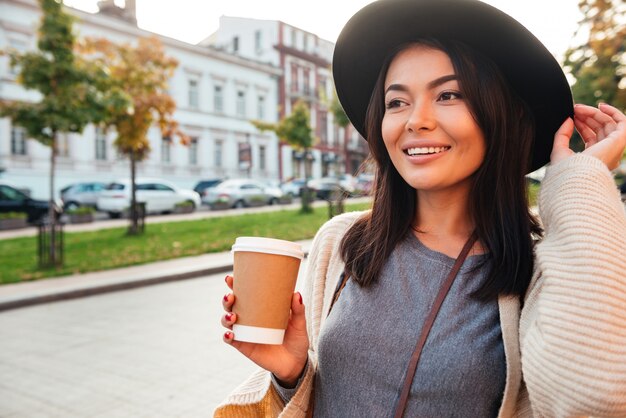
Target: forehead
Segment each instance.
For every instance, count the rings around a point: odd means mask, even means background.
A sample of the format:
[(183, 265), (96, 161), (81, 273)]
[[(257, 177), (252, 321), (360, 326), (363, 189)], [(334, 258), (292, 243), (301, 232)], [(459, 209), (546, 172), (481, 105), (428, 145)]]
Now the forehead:
[(422, 82), (426, 83), (445, 75), (455, 74), (454, 68), (448, 55), (444, 52), (438, 49), (432, 47), (416, 44), (408, 47), (399, 52), (393, 59), (388, 69), (385, 80), (385, 87), (393, 83), (407, 84), (410, 82)]

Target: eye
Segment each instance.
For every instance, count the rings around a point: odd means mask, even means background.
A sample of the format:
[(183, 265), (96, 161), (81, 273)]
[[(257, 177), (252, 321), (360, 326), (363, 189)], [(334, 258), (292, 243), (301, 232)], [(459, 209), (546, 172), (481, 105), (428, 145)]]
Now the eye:
[(437, 100), (440, 101), (448, 101), (458, 99), (462, 99), (463, 97), (460, 92), (456, 91), (443, 91), (439, 96)]
[(388, 101), (387, 101), (385, 105), (386, 109), (390, 109), (399, 107), (403, 104), (401, 100), (397, 99), (392, 99)]

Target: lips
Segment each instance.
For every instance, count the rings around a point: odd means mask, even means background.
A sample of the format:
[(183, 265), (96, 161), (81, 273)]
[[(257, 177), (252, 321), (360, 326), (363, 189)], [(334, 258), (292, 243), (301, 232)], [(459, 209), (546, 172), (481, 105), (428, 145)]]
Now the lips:
[(410, 156), (427, 155), (432, 155), (441, 153), (446, 151), (450, 149), (450, 146), (434, 146), (429, 147), (415, 147), (409, 148), (404, 150), (404, 153)]

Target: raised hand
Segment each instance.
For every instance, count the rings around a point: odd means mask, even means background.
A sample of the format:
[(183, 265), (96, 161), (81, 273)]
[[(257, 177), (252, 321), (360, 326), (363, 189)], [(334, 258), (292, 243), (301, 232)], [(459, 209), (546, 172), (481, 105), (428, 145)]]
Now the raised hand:
[(577, 104), (574, 108), (574, 121), (570, 117), (564, 122), (556, 133), (551, 156), (551, 163), (555, 164), (575, 153), (568, 147), (575, 125), (585, 144), (584, 154), (592, 155), (605, 163), (610, 170), (617, 167), (626, 146), (626, 116), (618, 109), (607, 104), (600, 104), (598, 108), (590, 106)]
[[(221, 322), (224, 327), (230, 329), (223, 335), (223, 341), (231, 345), (259, 366), (271, 372), (283, 383), (288, 386), (294, 385), (306, 365), (309, 343), (306, 327), (305, 310), (301, 294), (297, 292), (292, 295), (291, 314), (282, 345), (272, 345), (243, 342), (234, 340), (234, 335), (232, 331), (232, 326), (237, 320), (236, 313), (230, 312), (236, 297), (231, 293), (226, 294), (222, 300), (223, 307), (227, 313), (222, 317)], [(231, 275), (226, 277), (227, 286), (232, 290), (234, 279)]]

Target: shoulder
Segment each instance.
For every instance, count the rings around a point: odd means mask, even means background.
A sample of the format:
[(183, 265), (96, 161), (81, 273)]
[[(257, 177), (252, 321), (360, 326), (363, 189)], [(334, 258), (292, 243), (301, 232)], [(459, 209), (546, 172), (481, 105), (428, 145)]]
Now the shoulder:
[(334, 217), (321, 226), (316, 235), (316, 240), (331, 241), (340, 240), (354, 223), (361, 218), (369, 215), (370, 210), (365, 211), (349, 212)]
[(371, 211), (348, 212), (334, 217), (322, 225), (319, 229), (313, 240), (309, 257), (312, 260), (320, 259), (325, 260), (335, 259), (339, 254), (339, 247), (344, 236), (349, 229), (355, 222), (363, 217), (368, 215)]

